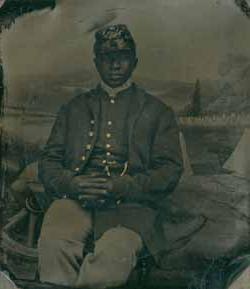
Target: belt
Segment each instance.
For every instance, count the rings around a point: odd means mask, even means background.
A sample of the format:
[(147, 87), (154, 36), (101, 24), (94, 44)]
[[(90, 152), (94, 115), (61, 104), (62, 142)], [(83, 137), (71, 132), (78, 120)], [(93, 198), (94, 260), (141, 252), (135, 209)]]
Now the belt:
[[(117, 174), (117, 171), (120, 176), (124, 176), (127, 172), (128, 168), (128, 162), (126, 161), (123, 166), (120, 166), (113, 169), (116, 171)], [(109, 175), (109, 178), (112, 174), (112, 162), (111, 164), (107, 164), (105, 167), (105, 169), (104, 169), (108, 177)]]
[(107, 177), (116, 176), (123, 176), (127, 173), (128, 167), (128, 162), (126, 161), (125, 163), (121, 164), (116, 161), (106, 161), (108, 162), (104, 165), (100, 166), (93, 166), (93, 165), (85, 169), (85, 174), (91, 174), (92, 172), (97, 173), (98, 173)]
[(89, 200), (79, 201), (81, 206), (82, 207), (88, 209), (114, 209), (118, 207), (124, 201), (120, 200), (116, 200), (110, 199), (112, 200)]
[(81, 207), (89, 209), (98, 209), (117, 208), (120, 204), (124, 203), (124, 200), (120, 199), (116, 200), (112, 198), (108, 199), (94, 200), (81, 199), (81, 200), (75, 196), (71, 194), (65, 194), (61, 197), (64, 199), (69, 199), (77, 201), (80, 203)]

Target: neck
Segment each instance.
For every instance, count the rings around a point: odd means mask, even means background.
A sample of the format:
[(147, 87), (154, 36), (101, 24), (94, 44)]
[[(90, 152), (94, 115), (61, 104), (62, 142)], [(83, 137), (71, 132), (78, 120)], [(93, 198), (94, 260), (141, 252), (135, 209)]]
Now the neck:
[(118, 93), (129, 88), (132, 84), (132, 82), (130, 78), (129, 80), (128, 80), (122, 85), (118, 87), (113, 88), (109, 86), (102, 81), (101, 82), (101, 87), (107, 92), (110, 97), (116, 97)]

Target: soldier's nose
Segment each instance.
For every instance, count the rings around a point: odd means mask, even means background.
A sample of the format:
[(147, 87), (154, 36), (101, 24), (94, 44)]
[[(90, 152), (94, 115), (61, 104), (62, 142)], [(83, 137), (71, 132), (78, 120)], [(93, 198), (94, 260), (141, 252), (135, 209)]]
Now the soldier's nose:
[(115, 69), (119, 69), (120, 67), (120, 61), (118, 60), (113, 60), (111, 64), (112, 68)]

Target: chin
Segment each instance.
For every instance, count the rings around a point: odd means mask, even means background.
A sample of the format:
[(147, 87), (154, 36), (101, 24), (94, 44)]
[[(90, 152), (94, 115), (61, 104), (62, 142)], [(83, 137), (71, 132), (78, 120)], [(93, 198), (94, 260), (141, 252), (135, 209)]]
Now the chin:
[(107, 81), (106, 84), (111, 87), (114, 88), (118, 87), (123, 85), (126, 81), (122, 81), (118, 80), (120, 81), (116, 80), (118, 81), (112, 80), (114, 81)]

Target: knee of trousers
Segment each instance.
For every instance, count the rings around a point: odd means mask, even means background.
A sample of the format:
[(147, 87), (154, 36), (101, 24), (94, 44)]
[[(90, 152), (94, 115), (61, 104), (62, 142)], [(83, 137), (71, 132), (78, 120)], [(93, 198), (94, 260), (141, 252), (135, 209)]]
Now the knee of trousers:
[(39, 252), (43, 251), (42, 253), (52, 254), (50, 253), (53, 252), (52, 256), (55, 255), (56, 252), (64, 251), (67, 250), (67, 245), (68, 241), (67, 240), (49, 239), (44, 238), (40, 238), (38, 241), (38, 245), (37, 247)]
[(101, 238), (97, 241), (94, 254), (89, 254), (86, 256), (81, 269), (81, 273), (77, 285), (89, 288), (100, 288), (115, 287), (124, 285), (127, 281), (131, 272), (134, 268), (137, 261), (136, 254), (142, 247), (142, 241), (139, 235), (133, 231), (123, 227), (111, 228), (103, 234)]
[(61, 199), (53, 202), (51, 206), (45, 214), (40, 234), (40, 239), (45, 240), (49, 239), (64, 240), (69, 240), (84, 241), (87, 236), (91, 230), (92, 226), (92, 220), (90, 212), (82, 209), (79, 204), (73, 201), (69, 200), (65, 200)]
[(62, 240), (39, 240), (38, 245), (38, 269), (39, 277), (41, 282), (49, 282), (49, 283), (67, 286), (73, 286), (77, 279), (77, 273), (80, 267), (79, 263), (82, 259), (82, 254), (83, 248), (81, 242)]
[(125, 266), (120, 264), (116, 262), (112, 265), (110, 263), (106, 258), (96, 256), (97, 258), (92, 259), (93, 256), (90, 254), (85, 257), (83, 265), (82, 265), (78, 279), (76, 283), (76, 288), (91, 288), (98, 289), (116, 287), (123, 286), (127, 281), (131, 272), (134, 267), (127, 264)]
[(111, 250), (112, 248), (114, 249), (118, 248), (121, 250), (129, 251), (133, 251), (135, 253), (139, 252), (142, 248), (143, 247), (143, 243), (141, 238), (139, 234), (130, 229), (121, 226), (117, 226), (106, 231), (102, 236), (97, 242), (97, 247), (102, 246), (100, 247), (108, 246)]
[(51, 268), (51, 269), (59, 265), (57, 264), (61, 262), (63, 262), (61, 261), (67, 262), (68, 259), (72, 259), (72, 261), (76, 259), (81, 259), (84, 245), (85, 244), (77, 241), (59, 240), (39, 240), (38, 243), (38, 256), (39, 264), (40, 268)]
[(117, 272), (115, 272), (114, 271), (113, 276), (108, 276), (108, 279), (106, 274), (104, 275), (96, 276), (96, 274), (85, 276), (84, 280), (78, 283), (78, 282), (73, 285), (75, 286), (73, 287), (83, 289), (81, 288), (98, 289), (102, 289), (107, 288), (118, 287), (122, 286), (126, 284), (128, 280), (128, 276), (124, 274), (117, 274)]

